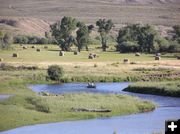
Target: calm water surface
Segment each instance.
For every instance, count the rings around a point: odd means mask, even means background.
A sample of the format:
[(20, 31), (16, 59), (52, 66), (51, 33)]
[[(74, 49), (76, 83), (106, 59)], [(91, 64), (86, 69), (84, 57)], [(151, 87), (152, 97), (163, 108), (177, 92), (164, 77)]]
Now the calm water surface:
[(86, 89), (87, 84), (83, 83), (67, 83), (69, 84), (57, 85), (31, 85), (29, 86), (33, 91), (38, 92), (43, 92), (41, 91), (48, 92), (57, 94), (66, 93), (86, 92), (97, 93), (106, 93), (127, 94), (137, 96), (143, 99), (150, 100), (159, 105), (159, 107), (155, 110), (151, 112), (138, 114), (134, 114), (125, 116), (118, 116), (110, 118), (96, 119), (76, 121), (69, 121), (56, 123), (42, 124), (22, 127), (14, 129), (7, 131), (1, 132), (1, 134), (112, 134), (116, 130), (118, 134), (150, 134), (153, 132), (164, 132), (165, 126), (165, 120), (170, 119), (176, 119), (180, 118), (180, 98), (166, 97), (159, 96), (153, 95), (146, 95), (134, 93), (123, 92), (122, 90), (127, 87), (130, 83), (97, 83), (97, 89)]

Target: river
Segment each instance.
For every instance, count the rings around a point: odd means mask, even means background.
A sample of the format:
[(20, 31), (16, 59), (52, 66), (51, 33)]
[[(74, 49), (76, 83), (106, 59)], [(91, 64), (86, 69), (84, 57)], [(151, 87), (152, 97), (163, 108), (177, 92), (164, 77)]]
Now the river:
[(164, 132), (165, 128), (165, 120), (172, 119), (180, 119), (180, 98), (171, 97), (167, 97), (152, 95), (147, 95), (135, 93), (132, 93), (121, 91), (129, 85), (129, 83), (124, 82), (120, 83), (97, 83), (97, 89), (87, 89), (85, 83), (69, 83), (61, 85), (32, 85), (28, 86), (34, 91), (39, 92), (43, 91), (57, 94), (66, 93), (86, 92), (97, 93), (105, 93), (126, 94), (140, 97), (140, 98), (152, 101), (159, 105), (155, 110), (151, 112), (135, 114), (123, 116), (117, 116), (109, 118), (102, 118), (86, 120), (74, 121), (68, 121), (55, 123), (41, 124), (21, 127), (6, 131), (0, 133), (3, 134), (113, 134), (114, 130), (119, 134), (151, 134), (154, 132)]

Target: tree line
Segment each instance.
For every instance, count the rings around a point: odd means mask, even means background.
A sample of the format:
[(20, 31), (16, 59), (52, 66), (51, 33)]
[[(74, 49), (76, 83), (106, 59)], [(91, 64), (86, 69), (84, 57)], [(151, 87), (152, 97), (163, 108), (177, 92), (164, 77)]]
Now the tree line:
[[(73, 44), (76, 46), (77, 46), (79, 52), (85, 47), (87, 51), (88, 49), (88, 45), (90, 41), (90, 34), (94, 27), (93, 25), (86, 25), (85, 23), (78, 21), (74, 18), (70, 17), (65, 17), (60, 21), (56, 22), (55, 24), (51, 25), (51, 31), (52, 35), (57, 41), (60, 47), (63, 51), (70, 51)], [(96, 26), (98, 26), (98, 31), (100, 34), (101, 38), (101, 42), (103, 51), (106, 51), (107, 45), (108, 35), (110, 31), (114, 25), (111, 20), (110, 20), (101, 19), (96, 22)], [(72, 34), (76, 29), (76, 37)]]
[(53, 38), (49, 32), (45, 32), (45, 37), (32, 36), (20, 35), (13, 36), (12, 34), (7, 32), (7, 33), (0, 31), (0, 49), (9, 49), (12, 43), (19, 44), (57, 44), (57, 43), (54, 37)]
[(148, 25), (132, 24), (133, 25), (128, 25), (125, 27), (119, 30), (118, 36), (117, 39), (117, 43), (118, 45), (116, 47), (117, 51), (119, 51), (123, 53), (128, 52), (142, 52), (146, 53), (163, 52), (180, 52), (180, 33), (179, 35), (180, 30), (180, 26), (174, 26), (173, 29), (173, 36), (168, 38), (169, 37), (164, 38), (159, 36), (155, 29), (152, 26)]
[[(166, 38), (160, 37), (156, 31), (153, 26), (147, 24), (147, 25), (134, 24), (130, 24), (120, 29), (118, 35), (116, 39), (117, 45), (115, 46), (117, 51), (124, 53), (129, 52), (141, 52), (145, 53), (164, 52), (180, 52), (180, 26), (174, 26), (173, 29), (173, 36), (168, 38)], [(88, 51), (88, 47), (90, 39), (90, 34), (94, 27), (93, 25), (86, 25), (82, 22), (77, 21), (75, 18), (69, 17), (64, 17), (62, 20), (57, 22), (52, 25), (51, 26), (51, 30), (52, 36), (56, 38), (57, 43), (63, 51), (71, 51), (71, 46), (73, 45), (77, 46), (79, 52), (85, 47)], [(99, 19), (96, 23), (97, 28), (98, 26), (98, 31), (100, 35), (101, 46), (103, 51), (106, 51), (108, 44), (109, 33), (114, 26), (114, 23), (110, 20), (103, 19)], [(76, 30), (76, 36), (71, 33), (75, 32)]]
[(15, 44), (56, 44), (56, 39), (55, 41), (54, 36), (53, 38), (49, 32), (45, 32), (45, 36), (44, 34), (45, 37), (32, 36), (28, 36), (22, 35), (14, 36), (13, 41)]
[[(173, 26), (172, 37), (163, 37), (159, 36), (157, 32), (153, 26), (146, 24), (147, 25), (135, 24), (130, 24), (126, 26), (121, 28), (120, 28), (117, 36), (115, 40), (116, 42), (116, 50), (122, 53), (133, 52), (153, 53), (156, 52), (180, 52), (180, 25)], [(71, 48), (74, 44), (79, 52), (84, 48), (88, 51), (88, 46), (91, 41), (90, 34), (95, 26), (93, 25), (88, 25), (74, 18), (65, 16), (60, 20), (50, 26), (50, 32), (45, 32), (45, 37), (27, 36), (14, 36), (14, 43), (25, 44), (58, 44), (62, 51), (71, 51)], [(96, 25), (98, 29), (98, 32), (100, 36), (101, 47), (103, 51), (106, 51), (108, 47), (109, 34), (113, 27), (115, 27), (114, 23), (109, 18), (108, 20), (104, 19), (100, 19), (96, 21)], [(6, 33), (4, 34), (0, 31), (0, 48), (4, 48), (8, 47), (12, 39), (10, 35)]]

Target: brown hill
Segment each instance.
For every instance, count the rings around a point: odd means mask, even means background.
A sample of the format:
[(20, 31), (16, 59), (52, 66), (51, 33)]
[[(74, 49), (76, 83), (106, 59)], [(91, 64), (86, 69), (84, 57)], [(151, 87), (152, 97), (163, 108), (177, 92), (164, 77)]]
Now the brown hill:
[(4, 31), (9, 31), (16, 35), (31, 35), (44, 36), (45, 31), (49, 31), (49, 23), (46, 21), (39, 19), (35, 18), (19, 17), (0, 17), (0, 29)]
[(169, 29), (169, 26), (180, 24), (180, 0), (0, 0), (0, 30), (10, 31), (16, 34), (27, 34), (25, 35), (33, 34), (37, 35), (44, 36), (44, 32), (49, 30), (49, 23), (59, 20), (64, 16), (71, 16), (76, 18), (87, 23), (95, 24), (96, 21), (101, 18), (105, 18), (112, 19), (116, 26), (118, 28), (125, 24), (132, 23), (140, 23), (147, 24), (145, 23), (161, 26), (158, 28), (164, 36), (168, 33), (163, 29)]
[(128, 4), (130, 3), (135, 4), (133, 3), (140, 4), (157, 4), (157, 3), (161, 4), (174, 3), (179, 3), (180, 1), (178, 0), (106, 0), (109, 1), (115, 1), (121, 3), (128, 3)]
[(180, 24), (180, 0), (0, 0), (0, 16), (24, 17), (31, 17), (38, 18), (49, 21), (55, 21), (60, 19), (64, 16), (70, 16), (75, 17), (83, 21), (90, 23), (95, 23), (96, 20), (100, 18), (109, 18), (113, 20), (116, 24), (137, 23), (146, 23), (158, 25), (169, 25), (171, 26), (176, 24)]

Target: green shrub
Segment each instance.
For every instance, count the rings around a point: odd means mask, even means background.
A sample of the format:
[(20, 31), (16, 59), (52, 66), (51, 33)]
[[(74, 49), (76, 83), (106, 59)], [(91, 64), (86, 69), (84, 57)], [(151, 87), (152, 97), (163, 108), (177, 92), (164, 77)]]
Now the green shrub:
[(13, 42), (19, 44), (56, 44), (55, 40), (53, 39), (55, 38), (45, 38), (36, 36), (32, 36), (18, 35), (19, 36), (15, 36), (13, 39)]
[(27, 44), (28, 42), (28, 37), (26, 36), (15, 36), (14, 39), (14, 43)]
[(169, 47), (169, 52), (180, 52), (180, 44), (176, 41), (172, 41)]
[(42, 38), (38, 40), (40, 41), (37, 43), (42, 44), (48, 44), (48, 39), (46, 38)]
[(59, 81), (60, 81), (64, 74), (64, 72), (63, 68), (57, 65), (51, 65), (53, 66), (49, 66), (47, 71), (48, 77), (49, 78), (52, 80)]
[[(155, 41), (157, 41), (157, 45), (156, 49), (155, 47), (156, 51), (163, 52), (168, 52), (169, 50), (170, 43), (167, 39), (163, 38), (160, 38)], [(157, 47), (158, 47), (158, 48), (157, 49)]]
[(126, 52), (137, 52), (139, 49), (139, 45), (137, 43), (128, 41), (127, 42), (123, 42), (117, 46), (116, 47), (117, 51), (119, 51), (123, 53)]

